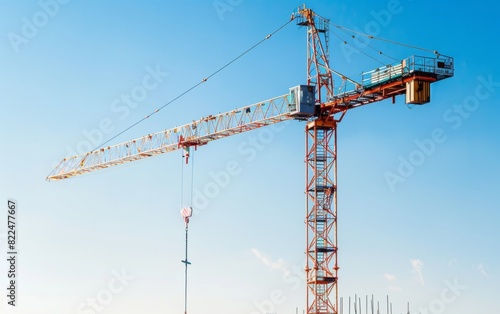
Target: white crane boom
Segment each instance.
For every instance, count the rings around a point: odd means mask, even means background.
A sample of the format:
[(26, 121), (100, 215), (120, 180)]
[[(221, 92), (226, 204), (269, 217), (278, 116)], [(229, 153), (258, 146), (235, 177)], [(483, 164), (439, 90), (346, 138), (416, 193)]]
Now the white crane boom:
[(110, 146), (96, 149), (85, 154), (65, 158), (61, 161), (47, 178), (47, 180), (60, 180), (121, 164), (170, 152), (185, 147), (204, 145), (211, 141), (255, 129), (286, 120), (295, 119), (306, 119), (314, 113), (314, 87), (301, 85), (290, 89), (290, 93), (223, 113), (209, 116), (178, 127), (147, 135), (133, 140)]

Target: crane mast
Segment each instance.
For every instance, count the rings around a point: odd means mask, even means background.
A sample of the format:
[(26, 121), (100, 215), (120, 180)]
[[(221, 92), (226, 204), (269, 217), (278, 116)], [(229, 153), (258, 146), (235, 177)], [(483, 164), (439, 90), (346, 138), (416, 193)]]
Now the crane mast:
[[(306, 124), (306, 154), (305, 158), (306, 170), (306, 216), (305, 220), (306, 230), (306, 302), (308, 314), (316, 313), (326, 314), (337, 313), (338, 296), (337, 275), (338, 268), (337, 261), (337, 202), (336, 191), (337, 187), (336, 131), (337, 121), (333, 115), (325, 115), (319, 112), (318, 117)], [(307, 85), (315, 86), (316, 92), (316, 100), (318, 104), (332, 100), (334, 93), (334, 84), (329, 65), (329, 20), (323, 18), (304, 6), (297, 12), (297, 24), (301, 26), (307, 26)]]
[[(46, 179), (51, 180), (60, 180), (121, 164), (154, 156), (187, 147), (198, 147), (212, 141), (291, 119), (306, 121), (305, 162), (305, 183), (306, 205), (305, 217), (306, 233), (306, 298), (307, 314), (339, 314), (338, 301), (337, 216), (337, 127), (348, 110), (387, 99), (406, 94), (406, 104), (424, 104), (430, 102), (430, 84), (454, 76), (453, 58), (439, 54), (434, 57), (411, 56), (398, 62), (363, 73), (359, 82), (340, 75), (329, 67), (329, 33), (330, 21), (318, 15), (304, 5), (291, 15), (298, 25), (307, 27), (307, 84), (293, 87), (286, 94), (224, 113), (205, 117), (187, 124), (115, 145), (99, 148), (85, 154), (64, 158)], [(341, 76), (343, 93), (335, 94), (332, 73)]]

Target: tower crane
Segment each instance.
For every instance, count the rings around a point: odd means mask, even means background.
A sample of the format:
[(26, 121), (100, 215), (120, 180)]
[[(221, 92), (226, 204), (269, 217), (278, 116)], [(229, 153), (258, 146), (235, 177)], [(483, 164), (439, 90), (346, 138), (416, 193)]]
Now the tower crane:
[(343, 92), (335, 94), (332, 74), (340, 74), (329, 67), (329, 35), (330, 21), (320, 16), (304, 5), (291, 15), (299, 26), (307, 27), (307, 79), (305, 84), (292, 87), (282, 95), (224, 113), (208, 116), (174, 128), (168, 129), (118, 144), (96, 149), (85, 154), (64, 158), (46, 179), (51, 180), (60, 180), (181, 149), (202, 146), (212, 141), (289, 120), (305, 121), (306, 141), (305, 161), (306, 165), (306, 215), (305, 219), (306, 231), (306, 310), (308, 314), (338, 314), (337, 212), (337, 127), (348, 110), (391, 98), (394, 102), (397, 95), (406, 95), (406, 103), (418, 105), (430, 102), (430, 84), (454, 76), (453, 58), (436, 53), (433, 57), (411, 56), (395, 64), (384, 66), (363, 74), (359, 82), (342, 76)]

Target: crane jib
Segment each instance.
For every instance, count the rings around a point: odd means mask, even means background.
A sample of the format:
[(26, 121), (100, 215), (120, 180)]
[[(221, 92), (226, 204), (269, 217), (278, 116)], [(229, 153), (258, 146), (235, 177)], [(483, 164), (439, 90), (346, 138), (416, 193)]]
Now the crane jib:
[(166, 153), (188, 146), (202, 146), (211, 141), (252, 130), (283, 121), (293, 119), (306, 119), (312, 116), (315, 108), (314, 87), (310, 86), (299, 85), (290, 89), (290, 93), (216, 115), (211, 115), (181, 126), (154, 133), (126, 142), (94, 150), (85, 154), (69, 157), (62, 160), (47, 178), (49, 180), (60, 180), (125, 163)]
[(413, 104), (423, 104), (430, 101), (430, 83), (453, 76), (453, 57), (439, 56), (435, 58), (412, 56), (397, 64), (379, 68), (362, 74), (361, 84), (352, 85), (350, 90), (334, 96), (328, 101), (322, 104), (317, 104), (316, 93), (316, 85), (298, 85), (290, 89), (288, 94), (283, 95), (217, 115), (211, 115), (181, 126), (144, 136), (133, 140), (92, 151), (85, 154), (64, 158), (47, 178), (49, 180), (58, 180), (67, 178), (125, 163), (170, 152), (186, 146), (202, 146), (211, 141), (283, 121), (292, 119), (307, 120), (316, 115), (333, 114), (406, 93), (406, 103)]

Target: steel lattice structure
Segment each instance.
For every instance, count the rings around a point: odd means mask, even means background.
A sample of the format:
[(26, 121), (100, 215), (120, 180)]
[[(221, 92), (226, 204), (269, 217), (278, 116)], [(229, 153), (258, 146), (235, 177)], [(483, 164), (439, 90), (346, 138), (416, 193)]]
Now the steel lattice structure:
[[(329, 114), (323, 115), (320, 111), (319, 118), (307, 124), (306, 129), (306, 192), (307, 198), (306, 207), (306, 286), (306, 295), (307, 313), (337, 313), (338, 295), (337, 278), (337, 245), (336, 160), (336, 130), (337, 122), (334, 116)], [(320, 105), (323, 100), (332, 101), (334, 93), (334, 85), (332, 75), (329, 66), (329, 20), (322, 18), (304, 6), (299, 12), (301, 16), (297, 24), (308, 27), (307, 34), (307, 85), (312, 85), (316, 87), (316, 100)]]
[(307, 84), (291, 88), (288, 94), (283, 95), (224, 113), (206, 117), (181, 126), (150, 134), (140, 138), (114, 145), (97, 149), (82, 155), (74, 156), (63, 159), (46, 179), (51, 180), (60, 180), (121, 164), (151, 157), (187, 147), (204, 145), (211, 141), (292, 119), (306, 121), (306, 182), (305, 193), (307, 198), (305, 223), (306, 227), (306, 302), (307, 314), (338, 314), (337, 211), (337, 126), (348, 110), (386, 99), (406, 94), (406, 103), (423, 104), (430, 101), (430, 84), (453, 76), (453, 58), (441, 55), (434, 57), (412, 56), (394, 65), (390, 65), (365, 73), (360, 82), (355, 82), (342, 76), (343, 86), (348, 80), (355, 86), (335, 96), (332, 73), (337, 73), (329, 67), (329, 20), (323, 18), (304, 6), (292, 15), (299, 25), (307, 28)]
[(307, 245), (306, 256), (306, 274), (307, 288), (306, 299), (308, 307), (306, 313), (337, 313), (338, 296), (337, 275), (338, 268), (337, 263), (337, 187), (336, 182), (337, 178), (336, 137), (337, 121), (322, 121), (316, 120), (307, 124), (306, 129), (307, 136), (306, 141), (306, 193), (307, 197), (306, 220), (306, 241)]
[(211, 141), (251, 130), (286, 120), (298, 118), (294, 114), (294, 109), (288, 102), (289, 98), (288, 94), (216, 115), (211, 115), (181, 126), (154, 133), (122, 143), (102, 148), (80, 155), (65, 158), (59, 163), (49, 177), (50, 180), (59, 180), (125, 163), (150, 157), (176, 150), (183, 147), (204, 145)]

